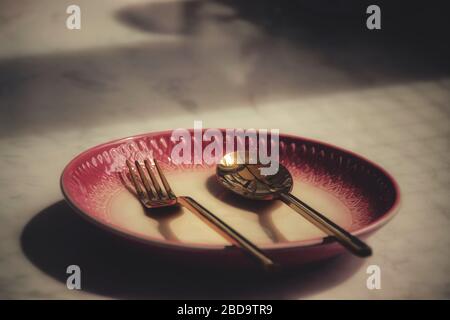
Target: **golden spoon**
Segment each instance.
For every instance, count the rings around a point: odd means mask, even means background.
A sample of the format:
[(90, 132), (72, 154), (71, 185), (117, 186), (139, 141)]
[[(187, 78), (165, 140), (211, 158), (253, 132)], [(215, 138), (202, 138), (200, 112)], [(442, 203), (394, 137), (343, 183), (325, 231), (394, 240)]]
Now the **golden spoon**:
[(250, 199), (259, 200), (269, 200), (280, 199), (289, 206), (327, 234), (333, 237), (352, 253), (360, 257), (367, 257), (371, 255), (372, 251), (370, 247), (358, 238), (354, 236), (302, 201), (290, 193), (293, 186), (293, 180), (289, 171), (280, 163), (276, 174), (272, 175), (261, 175), (260, 168), (265, 167), (260, 163), (250, 164), (248, 160), (248, 155), (242, 156), (235, 152), (226, 155), (217, 166), (216, 175), (220, 183), (225, 187), (235, 193)]

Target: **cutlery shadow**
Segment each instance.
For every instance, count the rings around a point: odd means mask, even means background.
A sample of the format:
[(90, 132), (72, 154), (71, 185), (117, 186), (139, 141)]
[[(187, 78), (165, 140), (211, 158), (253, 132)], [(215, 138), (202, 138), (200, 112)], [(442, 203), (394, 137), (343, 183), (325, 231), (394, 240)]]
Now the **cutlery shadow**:
[(180, 242), (180, 240), (175, 233), (172, 228), (170, 224), (174, 220), (178, 217), (183, 213), (179, 206), (172, 206), (168, 207), (165, 207), (149, 209), (145, 209), (146, 216), (158, 222), (158, 230), (160, 234), (164, 237), (164, 239), (176, 242)]
[(288, 241), (275, 225), (272, 218), (272, 214), (275, 209), (283, 204), (279, 201), (257, 201), (244, 198), (234, 194), (220, 185), (217, 181), (215, 175), (211, 175), (206, 182), (206, 186), (209, 192), (216, 198), (231, 206), (256, 214), (258, 218), (258, 222), (261, 226), (263, 230), (274, 243)]
[(338, 285), (357, 271), (362, 266), (362, 261), (346, 255), (293, 271), (286, 271), (271, 275), (251, 271), (229, 272), (181, 265), (165, 257), (150, 254), (147, 247), (121, 238), (103, 230), (83, 219), (64, 201), (59, 201), (40, 212), (29, 221), (23, 230), (20, 241), (25, 256), (40, 270), (65, 284), (67, 277), (66, 268), (73, 264), (80, 266), (82, 274), (81, 284), (83, 290), (108, 297), (119, 298), (158, 299), (245, 299), (290, 299), (305, 296)]

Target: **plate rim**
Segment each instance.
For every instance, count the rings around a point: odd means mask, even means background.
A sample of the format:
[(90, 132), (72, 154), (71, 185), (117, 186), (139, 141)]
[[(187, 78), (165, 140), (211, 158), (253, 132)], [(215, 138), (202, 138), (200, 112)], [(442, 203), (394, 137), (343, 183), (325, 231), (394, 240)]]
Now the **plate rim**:
[[(64, 168), (59, 179), (60, 188), (65, 199), (69, 205), (79, 216), (101, 228), (121, 237), (148, 245), (184, 251), (200, 250), (215, 251), (220, 251), (235, 247), (231, 244), (184, 243), (154, 238), (142, 238), (138, 233), (134, 233), (120, 227), (106, 224), (98, 219), (80, 209), (75, 203), (68, 193), (64, 186), (64, 179), (70, 168), (80, 158), (96, 149), (115, 144), (150, 136), (163, 135), (169, 134), (174, 130), (163, 130), (138, 134), (116, 139), (90, 147), (73, 157)], [(280, 133), (279, 136), (304, 141), (329, 147), (352, 156), (366, 162), (380, 171), (392, 183), (396, 197), (394, 203), (388, 211), (365, 227), (351, 232), (352, 235), (359, 236), (364, 236), (378, 229), (387, 223), (398, 213), (401, 203), (401, 194), (399, 184), (391, 174), (381, 166), (361, 155), (357, 153), (335, 145), (315, 139), (287, 133)], [(271, 251), (276, 251), (288, 249), (304, 249), (312, 247), (325, 246), (335, 243), (335, 241), (327, 241), (328, 236), (303, 240), (299, 240), (280, 243), (271, 243), (258, 245), (262, 250)], [(216, 128), (223, 132), (226, 128)], [(195, 129), (186, 129), (191, 133)], [(201, 130), (207, 130), (210, 128), (204, 128)]]

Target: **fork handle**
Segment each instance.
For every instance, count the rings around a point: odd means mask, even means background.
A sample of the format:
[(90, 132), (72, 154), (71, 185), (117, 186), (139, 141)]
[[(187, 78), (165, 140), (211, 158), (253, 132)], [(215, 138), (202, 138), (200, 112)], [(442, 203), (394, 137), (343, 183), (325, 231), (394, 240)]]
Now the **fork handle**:
[(289, 193), (281, 193), (280, 198), (290, 207), (327, 234), (332, 236), (347, 249), (354, 254), (360, 257), (369, 257), (373, 252), (369, 246), (358, 238), (345, 230), (314, 209), (304, 202)]
[(267, 270), (272, 270), (277, 265), (268, 257), (255, 245), (215, 215), (192, 198), (187, 196), (182, 196), (177, 199), (179, 203), (207, 222), (212, 227), (215, 229), (225, 238), (242, 249), (252, 257), (256, 259)]

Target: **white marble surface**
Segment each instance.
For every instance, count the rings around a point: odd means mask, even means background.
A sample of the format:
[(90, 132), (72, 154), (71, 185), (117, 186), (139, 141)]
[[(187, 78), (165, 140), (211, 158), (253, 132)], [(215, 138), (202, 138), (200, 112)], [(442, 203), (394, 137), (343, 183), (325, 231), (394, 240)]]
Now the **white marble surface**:
[[(359, 299), (450, 298), (450, 266), (449, 157), (450, 77), (446, 71), (426, 64), (414, 55), (394, 46), (381, 46), (369, 39), (354, 42), (338, 32), (338, 38), (323, 40), (306, 25), (299, 28), (295, 39), (284, 28), (281, 34), (269, 34), (258, 21), (236, 14), (238, 9), (213, 1), (196, 5), (173, 1), (57, 1), (1, 1), (0, 7), (0, 216), (0, 298), (197, 298), (256, 298)], [(149, 272), (138, 265), (143, 252), (130, 252), (118, 241), (102, 235), (76, 218), (64, 202), (59, 188), (59, 176), (66, 163), (74, 156), (87, 148), (112, 139), (144, 132), (192, 126), (194, 120), (203, 120), (205, 127), (236, 127), (279, 128), (284, 132), (323, 140), (360, 153), (384, 166), (398, 180), (402, 193), (402, 207), (396, 218), (368, 240), (376, 254), (364, 261), (346, 255), (312, 269), (285, 275), (265, 282), (224, 275), (212, 283), (207, 273), (157, 267)], [(83, 291), (69, 291), (61, 277), (65, 262), (80, 263), (83, 270)], [(82, 31), (65, 30), (65, 7), (76, 2), (82, 7)], [(372, 264), (380, 265), (382, 272), (382, 290), (366, 289), (366, 267)]]

